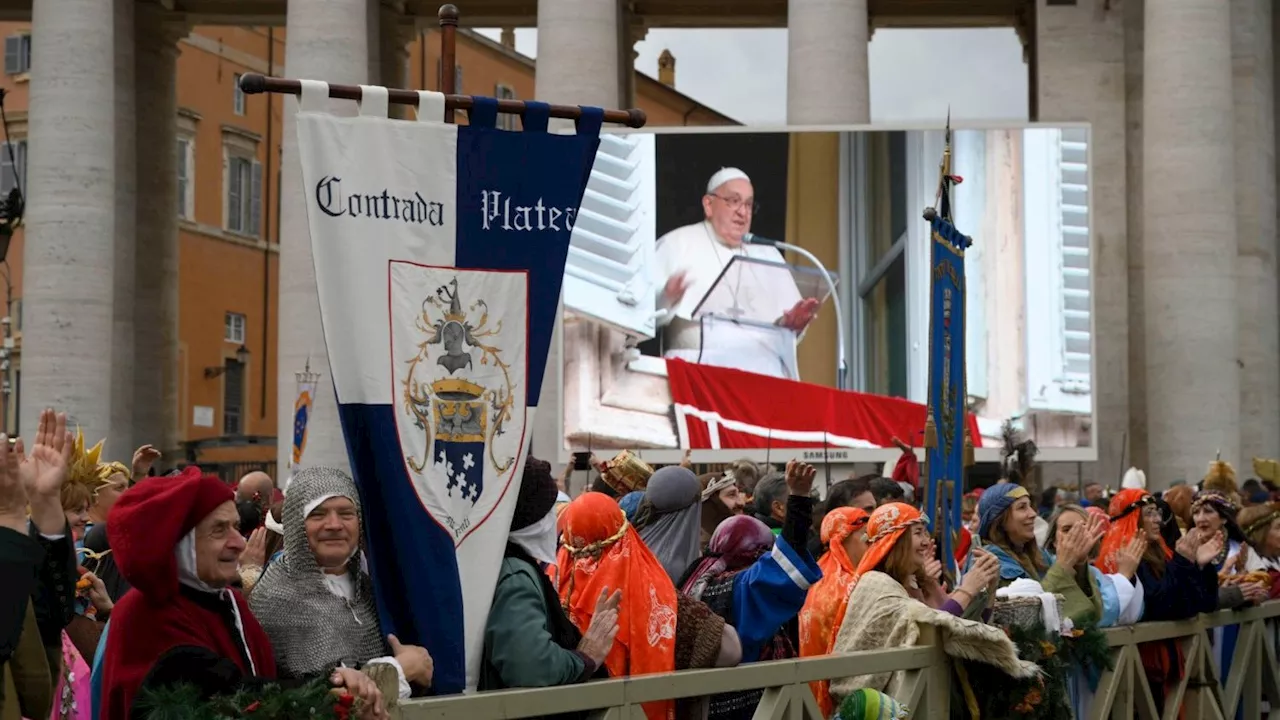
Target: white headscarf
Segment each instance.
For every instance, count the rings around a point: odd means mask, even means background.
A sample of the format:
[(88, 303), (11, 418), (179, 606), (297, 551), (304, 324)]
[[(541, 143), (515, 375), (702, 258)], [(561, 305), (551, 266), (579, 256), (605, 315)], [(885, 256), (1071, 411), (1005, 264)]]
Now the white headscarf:
[(534, 559), (543, 563), (552, 564), (556, 562), (557, 541), (556, 522), (557, 518), (554, 508), (539, 521), (529, 526), (516, 530), (510, 531), (508, 539), (524, 550)]

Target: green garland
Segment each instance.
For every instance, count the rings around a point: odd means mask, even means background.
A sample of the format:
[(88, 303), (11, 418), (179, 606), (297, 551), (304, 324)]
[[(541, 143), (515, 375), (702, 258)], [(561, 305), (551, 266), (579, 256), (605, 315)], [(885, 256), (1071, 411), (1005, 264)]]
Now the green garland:
[(301, 717), (310, 720), (347, 720), (354, 704), (350, 695), (337, 696), (332, 691), (333, 687), (321, 678), (299, 687), (287, 689), (274, 684), (204, 699), (196, 687), (186, 684), (143, 690), (138, 700), (142, 715), (150, 720), (237, 720), (251, 718), (255, 720), (296, 720)]
[(1047, 636), (1041, 623), (1031, 627), (1002, 627), (1015, 645), (1021, 659), (1036, 663), (1042, 671), (1042, 677), (1016, 680), (990, 665), (969, 662), (965, 663), (970, 685), (977, 700), (982, 717), (1013, 717), (1040, 720), (1072, 720), (1072, 710), (1067, 693), (1067, 679), (1078, 670), (1083, 670), (1086, 677), (1097, 677), (1113, 667), (1105, 635), (1093, 624), (1075, 630), (1070, 638), (1059, 635)]

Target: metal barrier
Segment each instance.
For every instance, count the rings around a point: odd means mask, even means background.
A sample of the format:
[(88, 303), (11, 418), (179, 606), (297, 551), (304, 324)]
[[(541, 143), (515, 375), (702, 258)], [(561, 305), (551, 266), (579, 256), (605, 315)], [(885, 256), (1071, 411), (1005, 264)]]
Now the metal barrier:
[[(920, 646), (813, 658), (754, 663), (731, 668), (639, 676), (553, 688), (509, 690), (406, 701), (396, 709), (401, 720), (476, 720), (529, 718), (559, 713), (590, 711), (593, 720), (646, 720), (639, 704), (754, 689), (765, 690), (754, 720), (823, 720), (808, 684), (812, 681), (902, 670), (909, 672), (908, 691), (900, 700), (910, 708), (912, 719), (946, 720), (949, 716), (950, 666), (933, 629), (923, 627)], [(1245, 720), (1263, 718), (1263, 697), (1271, 701), (1270, 719), (1280, 720), (1280, 665), (1277, 661), (1275, 629), (1280, 613), (1280, 601), (1238, 611), (1223, 611), (1180, 622), (1145, 623), (1106, 630), (1115, 668), (1103, 674), (1087, 715), (1089, 719), (1113, 717), (1176, 720), (1183, 706), (1188, 720), (1204, 719), (1229, 720), (1242, 707)], [(1185, 664), (1180, 685), (1169, 693), (1163, 715), (1159, 714), (1137, 651), (1138, 643), (1181, 638)], [(1239, 624), (1240, 628), (1231, 667), (1236, 670), (1223, 687), (1210, 651), (1213, 628)]]

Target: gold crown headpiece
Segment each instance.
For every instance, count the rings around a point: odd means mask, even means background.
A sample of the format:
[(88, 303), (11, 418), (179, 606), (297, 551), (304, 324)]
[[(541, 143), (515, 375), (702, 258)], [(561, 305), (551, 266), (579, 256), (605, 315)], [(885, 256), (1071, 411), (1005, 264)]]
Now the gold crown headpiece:
[(111, 477), (117, 473), (123, 474), (128, 481), (131, 471), (120, 462), (101, 463), (100, 459), (104, 441), (102, 440), (90, 448), (86, 449), (82, 431), (77, 427), (70, 463), (67, 482), (82, 484), (93, 492), (108, 484)]
[(1218, 490), (1229, 496), (1234, 496), (1238, 494), (1236, 471), (1229, 462), (1222, 461), (1220, 456), (1209, 464), (1208, 471), (1202, 481), (1202, 490)]

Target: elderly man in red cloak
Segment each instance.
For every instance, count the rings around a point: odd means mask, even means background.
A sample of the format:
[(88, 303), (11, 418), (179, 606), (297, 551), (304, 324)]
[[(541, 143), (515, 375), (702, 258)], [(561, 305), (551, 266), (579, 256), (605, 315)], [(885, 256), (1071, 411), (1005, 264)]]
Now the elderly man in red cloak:
[[(109, 540), (120, 571), (134, 588), (115, 605), (103, 661), (103, 680), (100, 720), (125, 720), (136, 715), (134, 705), (144, 689), (187, 683), (197, 688), (204, 697), (230, 693), (243, 686), (275, 679), (276, 669), (272, 646), (241, 593), (231, 586), (238, 580), (238, 561), (247, 544), (240, 533), (233, 491), (216, 476), (202, 476), (194, 466), (177, 477), (154, 477), (142, 481), (122, 495), (111, 512), (108, 525)], [(330, 677), (334, 685), (365, 701), (362, 705), (366, 718), (384, 718), (382, 697), (371, 680), (354, 669), (336, 668)]]

